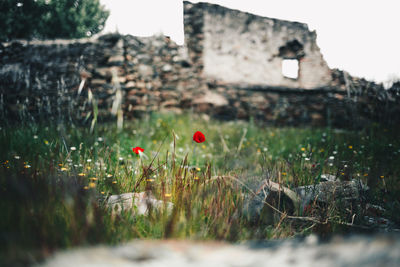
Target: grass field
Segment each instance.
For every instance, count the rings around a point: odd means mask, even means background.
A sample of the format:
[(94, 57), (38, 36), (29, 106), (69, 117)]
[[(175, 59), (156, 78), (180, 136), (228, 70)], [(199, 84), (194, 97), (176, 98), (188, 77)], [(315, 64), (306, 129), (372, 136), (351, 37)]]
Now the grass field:
[[(322, 234), (349, 231), (342, 223), (352, 219), (338, 207), (329, 209), (320, 220), (327, 222), (323, 227), (312, 222), (282, 218), (268, 225), (251, 222), (244, 212), (243, 207), (246, 197), (256, 190), (262, 180), (268, 178), (290, 188), (317, 183), (322, 174), (333, 174), (343, 180), (360, 179), (371, 188), (367, 196), (370, 203), (378, 203), (386, 209), (386, 216), (395, 222), (400, 223), (400, 216), (397, 211), (400, 207), (400, 141), (395, 130), (376, 127), (359, 131), (349, 131), (325, 128), (279, 128), (257, 125), (253, 122), (223, 122), (189, 114), (183, 115), (154, 114), (135, 121), (126, 123), (120, 132), (114, 124), (98, 124), (91, 133), (88, 127), (64, 124), (57, 125), (51, 124), (3, 125), (0, 131), (0, 191), (0, 206), (2, 213), (0, 224), (0, 248), (4, 257), (28, 262), (33, 258), (46, 256), (55, 249), (80, 245), (99, 243), (117, 243), (135, 238), (214, 239), (232, 241), (289, 237), (308, 234), (314, 232)], [(133, 216), (128, 212), (115, 216), (97, 200), (104, 196), (129, 192), (141, 192), (149, 189), (157, 199), (174, 202), (173, 212), (155, 211), (146, 216)], [(201, 131), (207, 139), (204, 143), (195, 143), (192, 139), (194, 131)], [(144, 148), (144, 155), (140, 156), (132, 152), (132, 148), (138, 146)], [(362, 216), (356, 215), (355, 224)]]

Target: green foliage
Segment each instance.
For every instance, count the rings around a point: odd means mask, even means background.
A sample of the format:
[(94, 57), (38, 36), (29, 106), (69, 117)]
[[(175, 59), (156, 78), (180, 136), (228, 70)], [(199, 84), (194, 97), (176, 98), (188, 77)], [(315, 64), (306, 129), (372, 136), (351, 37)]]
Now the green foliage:
[[(252, 194), (266, 177), (289, 188), (316, 183), (321, 173), (337, 175), (341, 179), (360, 179), (371, 186), (371, 203), (379, 203), (388, 211), (387, 218), (399, 223), (400, 164), (399, 160), (400, 146), (398, 132), (389, 129), (375, 128), (357, 132), (329, 129), (260, 127), (251, 122), (224, 122), (202, 119), (193, 115), (154, 114), (139, 120), (127, 122), (121, 131), (114, 124), (98, 124), (93, 134), (88, 127), (31, 124), (22, 126), (2, 127), (0, 131), (0, 190), (0, 208), (5, 216), (0, 222), (0, 260), (4, 252), (8, 258), (16, 251), (23, 251), (30, 257), (33, 250), (40, 254), (53, 249), (101, 242), (115, 244), (135, 238), (166, 238), (213, 239), (233, 241), (278, 238), (307, 234), (318, 229), (315, 224), (305, 221), (292, 221), (282, 216), (280, 221), (272, 221), (268, 223), (250, 222), (244, 214), (243, 204), (246, 197)], [(115, 216), (98, 200), (107, 195), (136, 191), (151, 191), (156, 198), (174, 203), (173, 212), (155, 211), (147, 216), (131, 216), (131, 211)], [(331, 203), (320, 221), (328, 220), (327, 232), (341, 231), (340, 222), (350, 222), (347, 211), (341, 210), (339, 204)], [(192, 142), (192, 135), (198, 129), (205, 134), (206, 142), (200, 144)], [(132, 153), (132, 147), (141, 146), (148, 158)]]
[(34, 0), (2, 0), (0, 3), (0, 41), (6, 41), (11, 39), (30, 38), (39, 35), (40, 29), (42, 22), (42, 17), (46, 10), (46, 6), (44, 0), (32, 1)]
[(87, 37), (99, 32), (102, 30), (109, 14), (100, 4), (99, 0), (2, 0), (0, 3), (0, 41), (8, 41), (13, 39), (50, 38), (78, 38)]
[(78, 38), (90, 36), (102, 30), (109, 14), (106, 10), (100, 6), (99, 0), (51, 0), (48, 6), (48, 10), (43, 18), (43, 25), (44, 29), (42, 35), (48, 38)]

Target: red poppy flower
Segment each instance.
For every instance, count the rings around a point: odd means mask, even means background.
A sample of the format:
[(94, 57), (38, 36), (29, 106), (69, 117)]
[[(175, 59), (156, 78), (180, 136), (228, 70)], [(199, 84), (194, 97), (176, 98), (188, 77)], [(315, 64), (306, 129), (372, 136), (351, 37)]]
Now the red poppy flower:
[(136, 148), (132, 148), (133, 152), (137, 154), (139, 154), (139, 153), (144, 151), (144, 149), (140, 147), (134, 147)]
[(198, 143), (201, 143), (205, 141), (205, 137), (203, 133), (199, 131), (196, 131), (193, 136), (193, 140)]

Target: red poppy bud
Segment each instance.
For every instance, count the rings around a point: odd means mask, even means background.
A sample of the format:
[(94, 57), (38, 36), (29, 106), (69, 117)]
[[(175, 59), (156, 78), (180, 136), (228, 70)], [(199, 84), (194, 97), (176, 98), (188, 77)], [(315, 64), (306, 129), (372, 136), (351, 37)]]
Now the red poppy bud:
[(137, 154), (139, 154), (139, 153), (144, 151), (144, 149), (140, 147), (134, 147), (136, 148), (132, 148), (133, 152)]
[(205, 141), (205, 137), (204, 134), (199, 131), (196, 131), (193, 136), (193, 140), (198, 143), (201, 143)]

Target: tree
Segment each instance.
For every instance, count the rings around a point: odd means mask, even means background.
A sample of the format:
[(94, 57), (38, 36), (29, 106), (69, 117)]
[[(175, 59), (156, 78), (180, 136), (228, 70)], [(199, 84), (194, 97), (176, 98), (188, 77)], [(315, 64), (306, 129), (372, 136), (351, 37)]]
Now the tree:
[(100, 4), (99, 0), (51, 0), (48, 6), (48, 10), (45, 14), (43, 22), (43, 35), (48, 38), (78, 38), (90, 36), (101, 31), (104, 27), (104, 25), (109, 14)]
[(5, 41), (17, 38), (31, 39), (34, 38), (78, 38), (87, 37), (99, 32), (104, 28), (104, 25), (109, 15), (109, 11), (105, 10), (98, 0), (0, 0), (0, 40)]
[(12, 39), (16, 39), (33, 37), (39, 35), (38, 31), (40, 27), (40, 23), (41, 17), (44, 13), (45, 9), (44, 1), (42, 0), (37, 1), (31, 0), (0, 0), (0, 40), (5, 41)]

